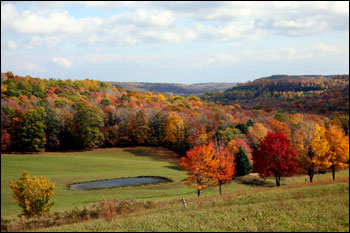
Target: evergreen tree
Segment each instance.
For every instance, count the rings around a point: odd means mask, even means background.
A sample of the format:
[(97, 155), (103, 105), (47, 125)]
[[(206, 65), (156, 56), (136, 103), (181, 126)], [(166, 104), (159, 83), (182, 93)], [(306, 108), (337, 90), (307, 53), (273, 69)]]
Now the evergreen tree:
[(235, 164), (236, 176), (243, 176), (252, 172), (252, 166), (250, 163), (248, 156), (242, 146), (239, 147), (239, 151), (235, 156)]

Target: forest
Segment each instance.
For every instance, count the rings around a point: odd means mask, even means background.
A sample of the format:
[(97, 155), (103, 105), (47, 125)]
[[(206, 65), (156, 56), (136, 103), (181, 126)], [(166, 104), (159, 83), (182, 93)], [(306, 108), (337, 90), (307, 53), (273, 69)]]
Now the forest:
[(148, 92), (157, 93), (169, 94), (185, 96), (194, 95), (201, 95), (207, 92), (212, 91), (223, 91), (235, 85), (234, 83), (205, 83), (191, 84), (185, 85), (187, 84), (169, 83), (156, 83), (134, 82), (111, 82), (111, 84), (117, 87), (122, 88), (126, 90), (136, 91), (144, 93)]
[[(282, 133), (280, 137), (290, 142), (293, 149), (297, 151), (301, 166), (301, 172), (310, 172), (310, 167), (316, 168), (315, 158), (325, 154), (325, 148), (318, 148), (317, 144), (326, 144), (329, 151), (332, 139), (326, 140), (328, 135), (343, 138), (348, 147), (349, 117), (345, 110), (328, 115), (322, 115), (306, 113), (291, 113), (283, 110), (243, 109), (239, 103), (223, 105), (203, 100), (196, 96), (179, 96), (129, 91), (116, 87), (109, 83), (95, 80), (64, 80), (33, 78), (29, 76), (21, 77), (8, 72), (1, 74), (1, 152), (71, 151), (107, 147), (146, 145), (166, 147), (182, 155), (198, 146), (207, 145), (214, 140), (226, 145), (235, 151), (236, 159), (247, 157), (251, 166), (254, 162), (253, 154), (258, 152), (269, 132)], [(277, 92), (282, 99), (289, 88), (298, 87), (292, 94), (299, 93), (301, 97), (307, 98), (310, 92), (322, 91), (324, 96), (331, 90), (340, 90), (333, 93), (338, 104), (348, 98), (343, 95), (348, 76), (342, 77), (337, 76), (332, 78), (312, 79), (281, 79), (275, 80), (263, 79), (244, 85), (232, 88), (233, 92), (244, 92), (248, 96), (261, 96), (265, 93)], [(340, 167), (346, 166), (349, 157), (337, 162)], [(344, 103), (340, 108), (347, 107)]]
[(224, 91), (218, 92), (208, 92), (201, 96), (202, 100), (211, 101), (223, 104), (232, 104), (239, 103), (243, 107), (249, 109), (263, 109), (267, 111), (274, 110), (281, 110), (291, 112), (302, 112), (332, 115), (339, 113), (345, 114), (349, 114), (349, 75), (339, 75), (319, 76), (315, 75), (303, 76), (274, 75), (268, 77), (257, 79), (251, 82), (243, 83), (239, 83), (233, 87)]

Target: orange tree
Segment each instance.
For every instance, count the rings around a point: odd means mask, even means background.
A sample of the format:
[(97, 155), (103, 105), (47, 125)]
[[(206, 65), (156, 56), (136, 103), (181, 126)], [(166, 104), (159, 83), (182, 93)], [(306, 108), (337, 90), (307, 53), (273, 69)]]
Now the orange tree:
[(218, 184), (219, 186), (219, 190), (220, 196), (222, 193), (222, 185), (227, 183), (230, 182), (235, 174), (235, 157), (226, 146), (222, 143), (216, 143), (215, 147), (215, 151), (214, 162), (215, 166), (212, 167), (211, 174), (210, 176), (214, 179), (214, 184)]
[(329, 149), (328, 143), (326, 139), (326, 130), (323, 126), (316, 123), (312, 121), (304, 121), (300, 123), (300, 128), (296, 130), (293, 136), (294, 138), (294, 145), (298, 153), (298, 158), (299, 170), (303, 172), (307, 172), (309, 176), (311, 182), (312, 182), (315, 168), (326, 168), (326, 155)]
[(213, 145), (210, 143), (207, 145), (203, 145), (197, 146), (193, 148), (186, 152), (186, 156), (181, 158), (179, 162), (182, 169), (187, 170), (189, 175), (185, 180), (187, 185), (196, 187), (197, 193), (199, 198), (201, 190), (213, 185), (211, 179), (212, 170), (216, 167), (213, 159), (215, 152)]
[(268, 134), (265, 138), (261, 143), (259, 149), (253, 152), (254, 166), (254, 171), (259, 173), (260, 177), (275, 176), (276, 180), (276, 186), (280, 186), (280, 176), (289, 176), (295, 173), (298, 165), (297, 161), (296, 152), (292, 148), (288, 139), (283, 133), (268, 132)]
[(326, 137), (328, 141), (329, 146), (328, 157), (328, 164), (332, 170), (333, 181), (334, 179), (335, 181), (335, 171), (349, 166), (348, 161), (349, 163), (349, 139), (345, 134), (343, 129), (334, 125), (329, 125), (327, 130)]

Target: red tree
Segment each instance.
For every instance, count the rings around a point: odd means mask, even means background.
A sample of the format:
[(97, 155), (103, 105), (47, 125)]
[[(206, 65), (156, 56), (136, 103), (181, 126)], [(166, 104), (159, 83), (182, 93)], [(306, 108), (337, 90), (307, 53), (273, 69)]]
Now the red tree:
[(260, 144), (260, 149), (253, 152), (254, 164), (254, 171), (259, 173), (260, 177), (274, 176), (276, 179), (276, 185), (280, 187), (280, 176), (291, 176), (296, 172), (298, 164), (297, 161), (297, 154), (291, 147), (289, 139), (282, 133), (267, 132), (269, 133)]

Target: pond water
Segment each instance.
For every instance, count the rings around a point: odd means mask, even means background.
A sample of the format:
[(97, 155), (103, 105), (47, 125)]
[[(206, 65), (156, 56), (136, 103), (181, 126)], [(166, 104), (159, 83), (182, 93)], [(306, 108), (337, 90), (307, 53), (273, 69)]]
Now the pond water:
[(72, 184), (68, 186), (71, 189), (76, 191), (85, 190), (99, 189), (110, 188), (128, 186), (135, 186), (147, 184), (154, 184), (170, 182), (172, 181), (168, 179), (161, 177), (151, 177), (147, 176), (149, 177), (141, 177), (125, 178), (121, 178), (105, 180), (101, 180), (88, 182)]

